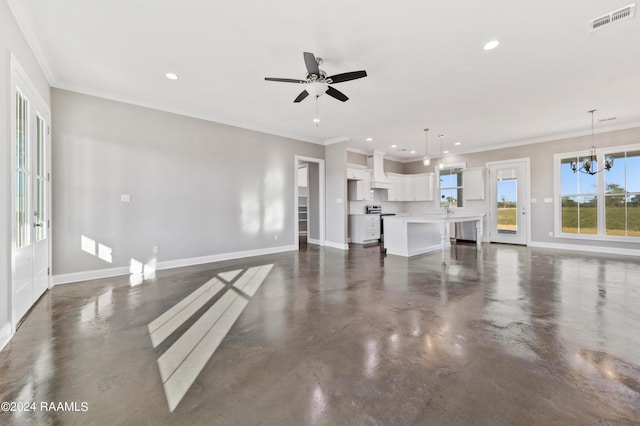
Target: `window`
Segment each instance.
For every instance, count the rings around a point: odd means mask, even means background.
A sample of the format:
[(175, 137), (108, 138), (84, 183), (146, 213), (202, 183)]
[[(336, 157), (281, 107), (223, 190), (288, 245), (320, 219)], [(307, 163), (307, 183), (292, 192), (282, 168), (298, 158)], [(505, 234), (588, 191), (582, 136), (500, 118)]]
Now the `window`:
[(605, 229), (606, 235), (640, 237), (640, 150), (636, 151), (611, 153), (614, 160), (614, 167), (604, 176), (605, 208)]
[(580, 162), (579, 157), (562, 158), (561, 165), (561, 181), (562, 233), (585, 234), (597, 234), (597, 208), (598, 204), (597, 187), (597, 175), (590, 175), (582, 173), (574, 173), (571, 168), (571, 162)]
[(45, 223), (45, 210), (46, 206), (45, 199), (46, 188), (45, 161), (45, 139), (46, 125), (44, 119), (38, 114), (36, 117), (36, 140), (35, 155), (36, 159), (35, 168), (35, 185), (36, 193), (34, 211), (34, 221), (36, 241), (40, 241), (46, 238), (47, 227)]
[(559, 205), (556, 209), (556, 235), (567, 237), (567, 236), (617, 240), (625, 240), (629, 237), (640, 237), (640, 163), (640, 145), (597, 150), (597, 160), (592, 169), (600, 169), (605, 155), (614, 159), (614, 164), (610, 171), (602, 171), (594, 175), (572, 172), (571, 163), (576, 162), (580, 168), (585, 153), (559, 154), (554, 155), (556, 166), (556, 186), (559, 193)]
[(30, 233), (29, 235), (28, 200), (28, 184), (30, 177), (28, 169), (28, 161), (29, 157), (27, 139), (28, 141), (28, 113), (29, 107), (27, 99), (18, 91), (16, 91), (16, 104), (15, 109), (16, 119), (15, 164), (15, 181), (16, 187), (15, 191), (16, 201), (15, 205), (16, 227), (16, 248), (20, 248), (29, 245)]
[(448, 206), (453, 207), (463, 207), (463, 177), (462, 168), (442, 169), (439, 174), (440, 190), (440, 206), (444, 207)]

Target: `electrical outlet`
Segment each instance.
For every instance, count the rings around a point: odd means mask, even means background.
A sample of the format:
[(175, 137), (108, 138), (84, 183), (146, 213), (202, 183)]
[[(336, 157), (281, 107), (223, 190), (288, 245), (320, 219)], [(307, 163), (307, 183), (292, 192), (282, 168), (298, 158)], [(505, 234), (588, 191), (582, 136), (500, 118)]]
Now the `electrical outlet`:
[(279, 237), (277, 233), (274, 237), (275, 240), (278, 240)]
[(549, 231), (548, 234), (548, 236), (553, 237), (553, 231)]
[(159, 248), (158, 246), (154, 246), (153, 249), (153, 253), (156, 254), (159, 252)]

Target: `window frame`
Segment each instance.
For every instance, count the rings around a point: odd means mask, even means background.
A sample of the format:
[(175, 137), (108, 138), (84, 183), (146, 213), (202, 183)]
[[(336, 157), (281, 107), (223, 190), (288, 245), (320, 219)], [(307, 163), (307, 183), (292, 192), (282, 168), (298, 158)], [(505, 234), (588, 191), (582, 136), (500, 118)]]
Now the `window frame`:
[[(602, 171), (596, 174), (597, 178), (597, 189), (596, 193), (597, 201), (597, 234), (580, 234), (566, 233), (562, 231), (562, 220), (561, 165), (562, 160), (578, 157), (584, 157), (589, 155), (589, 149), (577, 151), (558, 153), (554, 154), (553, 158), (554, 164), (554, 237), (559, 238), (617, 242), (640, 243), (640, 237), (608, 235), (606, 233), (606, 201), (605, 174), (608, 171)], [(604, 162), (605, 156), (613, 154), (626, 153), (640, 150), (640, 144), (628, 144), (619, 146), (596, 148), (596, 155), (597, 163), (600, 168)], [(614, 161), (614, 167), (617, 167)]]
[(437, 190), (438, 197), (437, 195), (435, 202), (438, 208), (443, 208), (441, 200), (441, 192), (442, 190), (440, 176), (443, 171), (456, 170), (460, 170), (462, 185), (454, 187), (445, 187), (445, 189), (451, 189), (455, 188), (459, 191), (459, 195), (456, 206), (449, 206), (450, 208), (455, 209), (463, 209), (466, 204), (464, 201), (464, 171), (466, 168), (466, 162), (462, 163), (452, 164), (446, 165), (441, 169), (436, 166), (437, 173), (436, 178), (438, 183)]

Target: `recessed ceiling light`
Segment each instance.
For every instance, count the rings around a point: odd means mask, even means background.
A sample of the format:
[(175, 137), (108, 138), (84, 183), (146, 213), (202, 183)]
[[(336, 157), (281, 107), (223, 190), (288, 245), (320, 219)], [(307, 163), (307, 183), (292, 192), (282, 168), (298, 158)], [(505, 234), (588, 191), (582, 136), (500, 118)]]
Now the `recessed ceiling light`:
[(492, 40), (485, 44), (484, 49), (485, 50), (491, 50), (496, 48), (500, 43), (500, 41), (496, 40)]
[(320, 121), (320, 119), (318, 118), (314, 118), (313, 120), (313, 124), (314, 123), (318, 124)]
[(445, 154), (448, 154), (449, 152), (450, 151), (446, 150), (442, 152)]
[(411, 154), (415, 154), (417, 152), (415, 150), (411, 150), (410, 152)]
[(176, 74), (172, 73), (166, 73), (166, 78), (167, 78), (171, 80), (177, 80), (178, 78), (178, 76)]
[(366, 140), (368, 142), (372, 142), (373, 140), (373, 138), (369, 137), (367, 137)]
[(392, 147), (390, 148), (395, 148), (398, 146), (394, 144), (390, 146)]
[(461, 145), (461, 142), (457, 142), (453, 145), (457, 146)]

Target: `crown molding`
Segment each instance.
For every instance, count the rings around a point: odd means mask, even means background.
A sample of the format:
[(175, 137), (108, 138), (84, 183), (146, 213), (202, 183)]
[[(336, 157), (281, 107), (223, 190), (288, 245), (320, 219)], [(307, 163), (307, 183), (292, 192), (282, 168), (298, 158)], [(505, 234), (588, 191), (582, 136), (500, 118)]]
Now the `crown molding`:
[[(466, 149), (450, 153), (450, 155), (462, 155), (497, 150), (533, 144), (542, 143), (587, 136), (591, 136), (591, 129), (585, 130), (577, 131), (536, 138), (523, 139), (518, 141), (499, 144), (495, 144), (482, 147)], [(640, 128), (640, 121), (633, 121), (621, 125), (603, 128), (598, 130), (594, 130), (594, 134), (604, 134), (619, 131)], [(406, 163), (422, 161), (422, 157), (400, 161)], [(432, 156), (432, 160), (439, 158)]]
[(323, 144), (326, 146), (331, 145), (336, 143), (345, 142), (349, 142), (351, 139), (349, 137), (343, 136), (339, 136), (337, 137), (324, 140)]
[(17, 0), (5, 0), (12, 13), (15, 20), (33, 54), (50, 86), (53, 86), (57, 80), (57, 76), (45, 51), (38, 37), (36, 32), (31, 25), (23, 6), (24, 2)]

